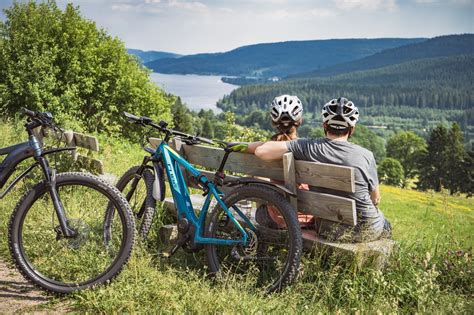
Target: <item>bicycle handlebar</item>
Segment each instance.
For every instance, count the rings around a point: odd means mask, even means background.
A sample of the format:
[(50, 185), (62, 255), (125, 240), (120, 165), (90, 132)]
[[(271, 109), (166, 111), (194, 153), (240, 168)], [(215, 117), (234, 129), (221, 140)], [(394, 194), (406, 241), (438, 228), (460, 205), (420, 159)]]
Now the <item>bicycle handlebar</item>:
[(53, 119), (53, 115), (49, 112), (39, 112), (30, 110), (26, 108), (22, 108), (22, 112), (28, 117), (29, 121), (33, 121), (43, 126), (48, 127), (54, 130), (61, 130), (58, 126), (54, 124)]
[(139, 117), (128, 112), (124, 112), (125, 117), (130, 120), (137, 124), (140, 124), (144, 126), (148, 125), (160, 131), (165, 133), (170, 136), (178, 136), (184, 138), (185, 143), (190, 144), (206, 143), (211, 145), (215, 145), (213, 141), (204, 137), (200, 137), (193, 135), (188, 134), (172, 129), (166, 128), (168, 124), (164, 121), (160, 121), (157, 125), (151, 118), (145, 116)]

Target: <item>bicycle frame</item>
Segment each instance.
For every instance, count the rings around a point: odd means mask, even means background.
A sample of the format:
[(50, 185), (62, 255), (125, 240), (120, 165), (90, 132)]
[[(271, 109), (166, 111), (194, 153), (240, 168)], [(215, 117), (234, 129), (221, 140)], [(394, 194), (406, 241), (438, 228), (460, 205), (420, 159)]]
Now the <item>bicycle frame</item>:
[[(248, 234), (230, 211), (221, 198), (223, 194), (216, 186), (214, 182), (209, 181), (200, 171), (195, 168), (170, 147), (165, 141), (162, 141), (154, 153), (154, 158), (163, 161), (177, 211), (178, 219), (185, 218), (189, 220), (196, 228), (194, 232), (194, 243), (205, 244), (229, 245), (242, 244), (247, 244)], [(215, 198), (228, 217), (241, 233), (242, 237), (238, 240), (226, 240), (222, 239), (205, 237), (202, 232), (211, 201), (213, 197)], [(181, 167), (184, 167), (192, 176), (197, 178), (198, 182), (203, 188), (206, 194), (206, 198), (198, 217), (195, 212), (191, 201)], [(252, 222), (244, 215), (236, 205), (232, 207), (251, 229), (255, 231), (256, 229)]]

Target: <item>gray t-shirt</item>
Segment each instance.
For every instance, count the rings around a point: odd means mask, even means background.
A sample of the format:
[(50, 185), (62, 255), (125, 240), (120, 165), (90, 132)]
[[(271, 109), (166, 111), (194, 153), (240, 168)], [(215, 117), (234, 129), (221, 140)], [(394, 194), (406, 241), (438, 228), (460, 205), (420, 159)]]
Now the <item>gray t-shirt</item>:
[(360, 146), (347, 141), (334, 141), (327, 138), (321, 138), (317, 139), (298, 139), (287, 142), (288, 150), (293, 153), (295, 159), (340, 165), (353, 167), (355, 171), (355, 193), (350, 193), (342, 192), (328, 189), (318, 188), (314, 190), (322, 192), (334, 194), (355, 200), (358, 218), (358, 226), (363, 225), (377, 233), (382, 232), (385, 220), (383, 214), (373, 204), (370, 197), (370, 192), (374, 190), (379, 184), (375, 159), (372, 152)]

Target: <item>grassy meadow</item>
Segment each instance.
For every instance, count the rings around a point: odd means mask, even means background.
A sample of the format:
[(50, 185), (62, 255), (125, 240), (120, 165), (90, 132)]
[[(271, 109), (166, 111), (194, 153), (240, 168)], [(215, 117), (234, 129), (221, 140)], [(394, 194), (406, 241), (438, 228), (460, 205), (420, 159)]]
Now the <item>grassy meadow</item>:
[[(358, 312), (447, 313), (474, 313), (474, 271), (473, 260), (474, 228), (474, 200), (459, 196), (451, 196), (447, 193), (419, 192), (382, 185), (382, 209), (391, 222), (394, 229), (393, 238), (399, 242), (399, 248), (382, 271), (368, 267), (361, 268), (353, 261), (341, 261), (333, 257), (322, 258), (318, 255), (303, 257), (304, 272), (298, 282), (278, 294), (266, 295), (245, 282), (230, 278), (211, 280), (207, 278), (204, 253), (188, 254), (181, 251), (168, 261), (160, 260), (157, 255), (158, 250), (156, 232), (159, 226), (166, 219), (159, 215), (148, 241), (137, 245), (131, 260), (120, 275), (109, 285), (54, 299), (47, 307), (54, 309), (56, 303), (67, 302), (72, 311), (96, 313), (104, 312), (223, 313), (354, 313)], [(106, 171), (119, 176), (130, 167), (140, 162), (143, 155), (140, 145), (99, 136), (101, 152), (98, 156), (104, 163)], [(7, 242), (7, 226), (10, 215), (19, 198), (32, 182), (28, 180), (19, 184), (16, 189), (0, 202), (0, 252), (3, 260), (10, 261)], [(8, 122), (0, 122), (0, 148), (26, 139), (26, 134), (22, 129), (22, 125)]]

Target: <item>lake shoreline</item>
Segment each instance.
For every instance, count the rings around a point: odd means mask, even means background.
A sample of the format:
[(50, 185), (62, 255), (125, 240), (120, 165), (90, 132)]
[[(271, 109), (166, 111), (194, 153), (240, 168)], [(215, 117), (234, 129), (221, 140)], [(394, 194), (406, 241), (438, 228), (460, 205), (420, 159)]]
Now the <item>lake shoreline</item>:
[(230, 94), (231, 92), (240, 87), (237, 85), (226, 83), (222, 80), (222, 76), (210, 75), (205, 75), (187, 74), (183, 75), (179, 74), (164, 74), (153, 72), (151, 76), (152, 81), (165, 91), (172, 94), (180, 97), (190, 110), (198, 112), (202, 109), (206, 110), (210, 109), (219, 114), (222, 111), (216, 105), (218, 100), (222, 99), (226, 95)]

